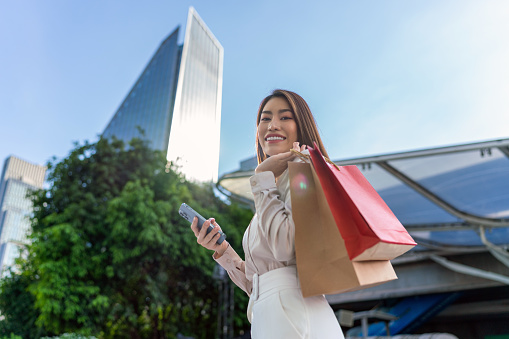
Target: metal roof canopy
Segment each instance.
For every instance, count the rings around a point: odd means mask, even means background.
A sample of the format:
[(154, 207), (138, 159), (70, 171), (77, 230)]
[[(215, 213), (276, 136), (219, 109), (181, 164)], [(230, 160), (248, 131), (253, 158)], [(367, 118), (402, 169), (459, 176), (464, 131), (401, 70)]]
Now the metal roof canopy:
[[(489, 242), (498, 245), (505, 245), (509, 243), (509, 138), (482, 142), (374, 156), (333, 161), (338, 165), (357, 165), (398, 218), (420, 244), (434, 246), (484, 246), (477, 231), (481, 225), (487, 228), (486, 237)], [(217, 185), (219, 190), (244, 203), (253, 204), (249, 181), (249, 177), (253, 175), (254, 171), (238, 171), (221, 176)]]
[[(414, 238), (419, 245), (406, 254), (392, 261), (400, 279), (394, 282), (365, 290), (329, 296), (329, 301), (333, 303), (349, 302), (349, 297), (358, 301), (435, 292), (451, 291), (509, 284), (508, 270), (509, 264), (509, 138), (483, 142), (367, 157), (334, 161), (338, 166), (356, 165)], [(248, 204), (255, 208), (248, 178), (254, 174), (253, 170), (233, 172), (222, 176), (217, 183), (218, 189), (238, 201)], [(427, 287), (414, 284), (416, 279), (420, 281), (424, 278), (422, 269), (426, 270)], [(444, 257), (453, 255), (460, 262), (450, 261)], [(480, 256), (484, 258), (481, 264), (474, 263)], [(463, 264), (461, 258), (466, 255)]]

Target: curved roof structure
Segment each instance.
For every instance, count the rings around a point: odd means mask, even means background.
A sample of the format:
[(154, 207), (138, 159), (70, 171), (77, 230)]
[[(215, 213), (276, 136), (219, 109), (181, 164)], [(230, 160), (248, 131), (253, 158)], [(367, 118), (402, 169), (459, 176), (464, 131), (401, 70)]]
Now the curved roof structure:
[[(357, 165), (365, 176), (420, 245), (415, 249), (449, 247), (471, 247), (484, 246), (478, 228), (483, 225), (486, 229), (486, 238), (489, 242), (498, 245), (509, 244), (509, 138), (461, 145), (359, 158), (333, 161), (338, 165)], [(234, 172), (222, 176), (218, 182), (218, 188), (235, 199), (252, 204), (252, 197), (249, 184), (249, 177), (254, 174), (252, 170)]]
[[(399, 279), (380, 285), (357, 291), (326, 296), (328, 301), (334, 308), (361, 311), (385, 305), (408, 305), (404, 313), (413, 314), (419, 311), (419, 300), (441, 296), (450, 299), (430, 306), (426, 311), (429, 317), (437, 317), (436, 323), (448, 317), (484, 321), (495, 327), (497, 317), (502, 319), (508, 315), (509, 267), (509, 138), (468, 144), (360, 158), (333, 161), (338, 165), (356, 165), (396, 215), (418, 244), (414, 249), (391, 261)], [(242, 170), (223, 175), (216, 186), (234, 199), (250, 204), (254, 208), (249, 180), (254, 171), (244, 168), (252, 161), (244, 161), (241, 165)]]

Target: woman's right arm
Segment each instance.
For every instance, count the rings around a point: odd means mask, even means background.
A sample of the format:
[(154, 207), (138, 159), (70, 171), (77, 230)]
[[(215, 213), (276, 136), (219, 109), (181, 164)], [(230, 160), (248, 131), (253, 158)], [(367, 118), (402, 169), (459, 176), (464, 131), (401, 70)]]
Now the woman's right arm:
[[(225, 269), (232, 281), (249, 295), (250, 295), (252, 288), (252, 283), (246, 278), (245, 271), (245, 263), (229, 244), (225, 239), (219, 246), (216, 241), (221, 236), (218, 232), (222, 230), (212, 217), (204, 223), (200, 231), (197, 227), (198, 219), (195, 217), (191, 226), (191, 228), (197, 238), (197, 242), (204, 247), (211, 250), (214, 250), (213, 259)], [(206, 232), (211, 222), (214, 228), (208, 235)]]

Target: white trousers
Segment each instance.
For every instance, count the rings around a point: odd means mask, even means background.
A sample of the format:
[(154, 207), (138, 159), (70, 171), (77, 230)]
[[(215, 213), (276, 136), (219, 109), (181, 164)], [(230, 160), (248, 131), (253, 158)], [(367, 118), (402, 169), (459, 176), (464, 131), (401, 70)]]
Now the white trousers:
[(253, 339), (344, 339), (343, 333), (335, 316), (330, 306), (323, 295), (303, 298), (295, 265), (270, 271), (260, 276), (255, 274), (253, 278), (253, 289), (250, 297), (248, 309), (248, 318), (251, 323), (251, 335)]

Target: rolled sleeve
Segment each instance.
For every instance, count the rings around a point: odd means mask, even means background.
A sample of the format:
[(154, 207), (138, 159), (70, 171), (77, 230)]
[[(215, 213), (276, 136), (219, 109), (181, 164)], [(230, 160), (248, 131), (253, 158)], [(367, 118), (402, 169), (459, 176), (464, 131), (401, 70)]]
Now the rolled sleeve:
[(272, 188), (274, 189), (276, 188), (276, 184), (275, 179), (273, 172), (269, 171), (265, 171), (254, 175), (250, 178), (251, 189), (253, 194), (255, 194), (264, 190), (267, 190)]

